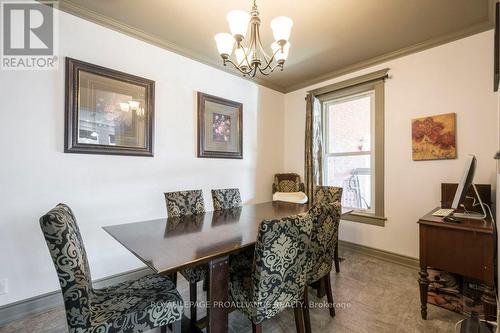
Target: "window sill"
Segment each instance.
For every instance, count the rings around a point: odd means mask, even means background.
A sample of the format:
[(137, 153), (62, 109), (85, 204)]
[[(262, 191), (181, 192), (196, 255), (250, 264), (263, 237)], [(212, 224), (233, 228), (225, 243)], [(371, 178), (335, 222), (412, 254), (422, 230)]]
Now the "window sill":
[(342, 214), (341, 220), (345, 220), (355, 222), (372, 225), (383, 227), (385, 227), (385, 223), (387, 219), (386, 217), (377, 216), (373, 214), (364, 213), (360, 212), (353, 212), (343, 215)]

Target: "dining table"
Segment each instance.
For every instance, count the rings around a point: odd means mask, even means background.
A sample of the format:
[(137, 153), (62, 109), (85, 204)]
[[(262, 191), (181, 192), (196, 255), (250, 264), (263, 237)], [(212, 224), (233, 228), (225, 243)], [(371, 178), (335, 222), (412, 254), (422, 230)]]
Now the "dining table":
[[(228, 333), (229, 295), (228, 287), (229, 279), (229, 256), (255, 245), (260, 222), (265, 219), (277, 219), (305, 212), (309, 209), (309, 204), (299, 204), (284, 202), (274, 201), (270, 202), (242, 206), (230, 209), (210, 211), (204, 213), (177, 217), (167, 217), (153, 220), (106, 226), (102, 228), (117, 241), (157, 274), (172, 276), (183, 269), (208, 264), (207, 309), (207, 316), (204, 322), (208, 333)], [(198, 326), (184, 318), (183, 325), (183, 332), (199, 332)], [(349, 210), (343, 209), (344, 215)], [(189, 328), (184, 328), (186, 322)]]

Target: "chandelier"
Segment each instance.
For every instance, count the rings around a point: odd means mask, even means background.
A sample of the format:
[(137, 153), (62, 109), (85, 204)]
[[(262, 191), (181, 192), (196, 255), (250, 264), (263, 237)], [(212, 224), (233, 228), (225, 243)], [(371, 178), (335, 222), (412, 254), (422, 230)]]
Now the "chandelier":
[[(283, 67), (288, 55), (290, 46), (289, 39), (293, 22), (290, 18), (283, 16), (276, 17), (271, 22), (271, 26), (275, 41), (271, 46), (272, 54), (269, 56), (262, 45), (259, 28), (261, 22), (256, 4), (256, 0), (254, 0), (252, 10), (250, 14), (241, 10), (232, 10), (226, 15), (231, 33), (217, 33), (214, 38), (216, 42), (218, 51), (223, 60), (224, 67), (229, 62), (245, 76), (255, 77), (257, 71), (264, 75), (268, 75), (278, 68), (283, 72)], [(237, 46), (234, 51), (236, 60), (229, 59), (233, 52), (235, 41)], [(250, 24), (250, 36), (246, 41), (247, 30)]]

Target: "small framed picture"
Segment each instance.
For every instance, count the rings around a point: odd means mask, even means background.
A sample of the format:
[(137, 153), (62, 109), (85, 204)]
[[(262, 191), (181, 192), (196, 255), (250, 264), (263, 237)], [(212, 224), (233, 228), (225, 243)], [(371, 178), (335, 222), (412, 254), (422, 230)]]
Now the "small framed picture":
[(243, 148), (242, 119), (243, 105), (240, 103), (198, 92), (198, 157), (205, 158), (218, 158), (243, 159)]
[(66, 58), (66, 74), (65, 137), (65, 153), (101, 154), (153, 156), (154, 104), (154, 81), (77, 60), (70, 58)]

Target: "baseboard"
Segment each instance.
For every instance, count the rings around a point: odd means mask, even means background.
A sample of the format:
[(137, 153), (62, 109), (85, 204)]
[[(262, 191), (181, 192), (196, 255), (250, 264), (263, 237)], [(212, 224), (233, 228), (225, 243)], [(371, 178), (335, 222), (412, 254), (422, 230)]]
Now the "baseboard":
[[(63, 306), (63, 300), (60, 290), (51, 292), (37, 296), (28, 299), (5, 305), (0, 307), (0, 327), (5, 325), (13, 321), (24, 318), (28, 316), (45, 312), (55, 308)], [(339, 246), (340, 250), (348, 250), (414, 269), (419, 268), (419, 263), (418, 259), (394, 253), (365, 246), (345, 241), (339, 241)], [(99, 288), (133, 279), (139, 278), (151, 272), (151, 269), (145, 267), (119, 274), (96, 280), (93, 283), (96, 288)]]
[(345, 241), (339, 241), (339, 250), (345, 249), (382, 260), (401, 265), (410, 268), (415, 269), (419, 269), (419, 260), (416, 258), (398, 254), (391, 252), (377, 249), (366, 246), (353, 243)]
[[(16, 302), (5, 305), (0, 307), (0, 327), (1, 327), (13, 321), (24, 318), (28, 316), (45, 312), (55, 308), (63, 306), (63, 298), (60, 290), (51, 292)], [(152, 272), (149, 268), (143, 267), (145, 268), (140, 268), (93, 281), (94, 288), (100, 288), (130, 280), (139, 278)]]

